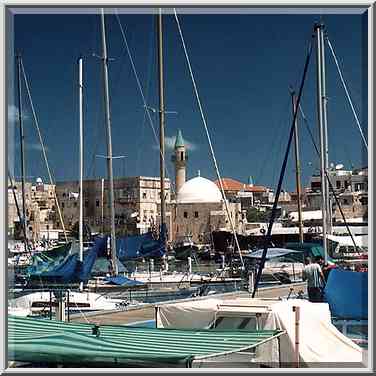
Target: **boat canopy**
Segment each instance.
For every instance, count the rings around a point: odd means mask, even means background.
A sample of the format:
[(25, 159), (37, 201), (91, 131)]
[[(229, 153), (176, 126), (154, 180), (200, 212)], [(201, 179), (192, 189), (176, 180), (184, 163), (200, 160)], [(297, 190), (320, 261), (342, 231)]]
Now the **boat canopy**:
[[(284, 256), (290, 254), (298, 254), (301, 252), (293, 250), (282, 248), (268, 248), (267, 251), (266, 259), (270, 259), (279, 257)], [(259, 249), (259, 250), (254, 251), (244, 256), (244, 257), (251, 258), (261, 259), (264, 250), (263, 249)]]
[(201, 360), (221, 355), (235, 353), (254, 348), (283, 334), (283, 331), (277, 330), (244, 331), (238, 330), (207, 330), (165, 329), (118, 326), (96, 326), (92, 324), (68, 323), (53, 320), (24, 318), (9, 315), (8, 322), (8, 358), (15, 361), (50, 364), (59, 364), (90, 367), (96, 366), (107, 367), (191, 367), (194, 360)]

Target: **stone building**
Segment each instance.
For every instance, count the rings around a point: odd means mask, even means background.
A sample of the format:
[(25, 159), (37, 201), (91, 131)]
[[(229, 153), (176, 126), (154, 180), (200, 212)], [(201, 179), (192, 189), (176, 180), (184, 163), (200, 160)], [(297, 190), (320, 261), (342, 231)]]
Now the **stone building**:
[[(158, 203), (160, 203), (160, 177), (150, 177), (139, 176), (135, 177), (126, 177), (114, 180), (115, 222), (117, 234), (132, 234), (143, 233), (147, 231), (155, 225), (158, 214)], [(85, 223), (90, 227), (92, 232), (108, 232), (110, 228), (110, 209), (108, 195), (108, 181), (103, 179), (94, 179), (83, 181), (83, 200), (84, 206), (83, 213)], [(71, 229), (79, 219), (79, 181), (68, 181), (56, 183), (56, 192), (58, 200), (66, 226)], [(165, 188), (166, 202), (170, 201), (170, 183), (169, 179), (165, 179)]]
[[(345, 216), (349, 221), (357, 219), (367, 220), (368, 212), (368, 168), (364, 168), (353, 170), (352, 171), (343, 169), (343, 165), (337, 165), (336, 167), (332, 166), (329, 171), (329, 179), (339, 200), (343, 212)], [(307, 206), (308, 206), (310, 210), (317, 210), (321, 209), (321, 179), (320, 175), (313, 175), (311, 178), (310, 186), (306, 193)], [(334, 221), (342, 221), (342, 217), (340, 211), (332, 193), (330, 193), (333, 213), (333, 217)]]
[[(55, 185), (48, 184), (44, 184), (41, 178), (37, 178), (35, 184), (28, 182), (25, 183), (25, 208), (27, 220), (27, 235), (30, 240), (36, 241), (45, 238), (58, 238), (58, 233), (56, 230), (62, 227), (58, 220), (58, 216), (56, 212), (55, 197)], [(9, 181), (8, 188), (8, 234), (12, 237), (19, 239), (23, 237), (22, 225), (17, 212), (16, 202), (14, 198), (14, 193), (22, 216), (22, 209), (23, 205), (22, 196), (22, 186), (21, 182), (14, 182), (13, 191)]]
[[(193, 241), (200, 243), (205, 243), (210, 242), (211, 232), (217, 230), (223, 230), (230, 231), (232, 230), (224, 202), (220, 191), (214, 182), (200, 176), (198, 176), (184, 183), (177, 194), (176, 199), (167, 206), (167, 225), (169, 237), (169, 241), (173, 242), (180, 237), (187, 235), (192, 236)], [(241, 232), (243, 220), (240, 202), (228, 202), (229, 211), (234, 225), (237, 232)]]
[[(210, 242), (211, 232), (218, 229), (231, 231), (231, 225), (221, 193), (216, 184), (208, 179), (198, 176), (185, 182), (187, 157), (185, 143), (181, 132), (179, 129), (176, 139), (172, 161), (175, 166), (175, 178), (176, 194), (173, 200), (167, 205), (166, 216), (166, 221), (168, 232), (168, 240), (173, 243), (177, 238), (187, 235), (191, 235), (194, 242), (205, 243)], [(231, 218), (236, 229), (239, 233), (242, 221), (241, 203), (228, 199), (228, 206)]]
[[(273, 203), (274, 198), (273, 189), (263, 186), (257, 186), (250, 182), (247, 184), (243, 183), (231, 178), (222, 178), (221, 180), (225, 195), (228, 200), (234, 202), (241, 202), (243, 211), (251, 207), (263, 205), (267, 205)], [(220, 189), (220, 184), (219, 180), (216, 180), (215, 183)]]
[(186, 163), (188, 159), (188, 155), (186, 149), (183, 137), (182, 136), (181, 130), (179, 130), (176, 139), (174, 149), (174, 153), (171, 158), (171, 160), (174, 164), (175, 168), (175, 192), (178, 192), (186, 180)]

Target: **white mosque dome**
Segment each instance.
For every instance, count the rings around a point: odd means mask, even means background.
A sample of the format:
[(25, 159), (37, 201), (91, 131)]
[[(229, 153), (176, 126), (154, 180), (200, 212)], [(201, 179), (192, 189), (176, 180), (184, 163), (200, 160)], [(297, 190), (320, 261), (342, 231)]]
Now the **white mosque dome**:
[(199, 176), (185, 182), (182, 186), (178, 192), (177, 197), (177, 203), (218, 203), (222, 201), (222, 197), (221, 193), (219, 189), (215, 183), (205, 178)]

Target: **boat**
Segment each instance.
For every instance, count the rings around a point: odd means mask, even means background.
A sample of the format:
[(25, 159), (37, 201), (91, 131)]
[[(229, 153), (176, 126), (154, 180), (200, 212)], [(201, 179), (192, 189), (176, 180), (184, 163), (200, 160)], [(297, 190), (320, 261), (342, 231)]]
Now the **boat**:
[(156, 327), (172, 330), (194, 330), (202, 329), (215, 331), (232, 330), (240, 330), (251, 333), (258, 330), (282, 330), (286, 333), (278, 339), (273, 340), (255, 349), (251, 355), (234, 354), (234, 357), (219, 357), (213, 362), (200, 362), (196, 367), (227, 367), (232, 361), (236, 361), (239, 367), (334, 367), (346, 367), (350, 365), (364, 367), (363, 362), (364, 350), (351, 340), (340, 332), (332, 322), (329, 304), (325, 303), (312, 303), (304, 299), (289, 298), (267, 299), (245, 297), (241, 296), (231, 299), (208, 297), (182, 302), (164, 303), (156, 306)]
[[(68, 314), (81, 313), (96, 311), (115, 310), (123, 310), (131, 304), (131, 300), (127, 299), (114, 298), (109, 296), (97, 293), (90, 292), (68, 291), (64, 296), (65, 304), (65, 308)], [(54, 294), (48, 291), (40, 291), (36, 292), (26, 293), (25, 294), (9, 300), (8, 310), (8, 314), (20, 316), (55, 316), (58, 305), (58, 300)]]
[(54, 320), (46, 321), (42, 319), (27, 318), (10, 316), (8, 320), (9, 341), (8, 346), (9, 360), (13, 362), (22, 362), (35, 367), (45, 366), (52, 367), (61, 366), (68, 367), (113, 368), (146, 367), (161, 368), (182, 367), (191, 368), (205, 359), (241, 352), (249, 354), (255, 348), (284, 334), (281, 330), (263, 330), (251, 332), (239, 330), (222, 331), (202, 330), (177, 330), (119, 325), (108, 325), (100, 326), (92, 322), (82, 323), (64, 323)]
[[(302, 271), (304, 267), (304, 255), (300, 252), (292, 249), (282, 248), (268, 248), (266, 255), (265, 262), (261, 278), (262, 283), (273, 283), (278, 282), (281, 284), (296, 282), (302, 280)], [(253, 272), (254, 273), (257, 269), (263, 254), (263, 249), (259, 249), (248, 253), (244, 258), (247, 262), (248, 273)]]
[(198, 245), (197, 255), (197, 259), (200, 261), (209, 261), (213, 260), (214, 254), (214, 253), (212, 250), (211, 245), (208, 244)]
[(89, 249), (83, 256), (83, 261), (81, 261), (78, 253), (72, 253), (58, 259), (52, 259), (42, 253), (33, 255), (31, 265), (27, 268), (26, 273), (27, 287), (29, 288), (42, 285), (43, 286), (51, 286), (58, 285), (63, 286), (66, 284), (75, 284), (88, 281), (95, 261), (99, 255), (105, 254), (107, 242), (107, 238), (97, 238), (94, 246)]
[(190, 235), (186, 235), (184, 236), (176, 239), (175, 243), (173, 247), (174, 254), (176, 259), (181, 260), (187, 260), (189, 256), (190, 258), (194, 259), (197, 257), (198, 251), (198, 247), (193, 241), (191, 236)]
[[(327, 235), (327, 238), (330, 242), (329, 246), (330, 252), (334, 260), (340, 261), (344, 261), (356, 263), (367, 263), (368, 259), (368, 235), (360, 235), (352, 237), (347, 235)], [(355, 246), (353, 245), (355, 240)]]

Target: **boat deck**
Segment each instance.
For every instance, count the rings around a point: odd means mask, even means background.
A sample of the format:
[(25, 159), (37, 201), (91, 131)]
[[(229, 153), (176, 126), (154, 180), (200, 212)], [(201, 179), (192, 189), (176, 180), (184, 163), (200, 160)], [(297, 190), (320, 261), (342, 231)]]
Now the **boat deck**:
[[(83, 314), (77, 314), (71, 315), (70, 320), (76, 322), (80, 322), (85, 323), (89, 322), (98, 325), (123, 325), (155, 319), (155, 306), (163, 304), (164, 303), (155, 303), (120, 311), (94, 312)], [(296, 296), (301, 289), (306, 294), (306, 283), (294, 283), (292, 284), (261, 288), (255, 296), (259, 298), (274, 299), (288, 296), (292, 287), (293, 289), (292, 296)], [(246, 298), (251, 296), (249, 293), (236, 291), (228, 293), (211, 295), (212, 298), (233, 299), (236, 297), (241, 297)], [(209, 297), (204, 297), (185, 299), (179, 299), (178, 302), (198, 299), (206, 299)]]

